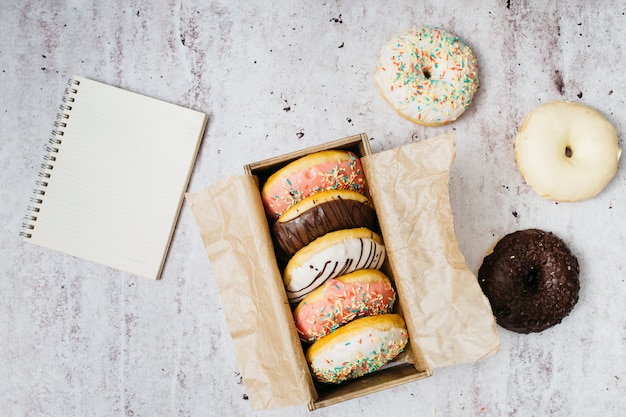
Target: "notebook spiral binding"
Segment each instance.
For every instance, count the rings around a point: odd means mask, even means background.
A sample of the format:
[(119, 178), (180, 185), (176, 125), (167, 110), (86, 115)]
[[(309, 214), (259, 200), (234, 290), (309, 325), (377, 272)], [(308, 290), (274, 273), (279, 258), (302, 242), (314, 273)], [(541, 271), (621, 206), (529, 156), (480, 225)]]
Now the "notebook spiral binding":
[(25, 238), (31, 238), (43, 201), (52, 173), (59, 149), (63, 139), (64, 130), (67, 126), (67, 119), (69, 119), (72, 108), (72, 104), (75, 100), (75, 95), (78, 91), (77, 88), (80, 84), (79, 80), (70, 79), (64, 93), (61, 104), (54, 123), (54, 128), (51, 133), (52, 135), (48, 140), (48, 144), (45, 148), (46, 152), (38, 174), (39, 180), (35, 182), (36, 188), (32, 190), (35, 195), (30, 198), (30, 206), (27, 207), (27, 213), (22, 224), (22, 230), (19, 235)]

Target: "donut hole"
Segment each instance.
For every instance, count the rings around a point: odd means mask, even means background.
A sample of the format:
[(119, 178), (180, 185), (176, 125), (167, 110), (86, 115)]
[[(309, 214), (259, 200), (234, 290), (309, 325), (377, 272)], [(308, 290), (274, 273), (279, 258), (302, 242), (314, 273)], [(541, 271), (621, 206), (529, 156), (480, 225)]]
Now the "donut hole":
[(570, 146), (569, 145), (565, 147), (565, 155), (567, 158), (571, 158), (573, 154), (573, 152)]
[(423, 70), (423, 74), (426, 79), (430, 79), (431, 78), (431, 74), (429, 70)]
[(531, 290), (536, 292), (539, 286), (539, 272), (537, 268), (531, 267), (527, 274), (526, 278), (525, 279), (525, 286)]

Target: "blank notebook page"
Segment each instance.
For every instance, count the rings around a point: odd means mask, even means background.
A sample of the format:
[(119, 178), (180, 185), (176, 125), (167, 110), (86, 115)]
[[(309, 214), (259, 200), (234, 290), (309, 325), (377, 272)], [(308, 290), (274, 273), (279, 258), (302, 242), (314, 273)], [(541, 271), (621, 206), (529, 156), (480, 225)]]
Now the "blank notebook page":
[(31, 213), (24, 240), (154, 280), (159, 278), (205, 127), (208, 118), (205, 114), (80, 77), (74, 77), (64, 99), (64, 108), (59, 118), (58, 132), (52, 139), (51, 152), (43, 167), (41, 183)]

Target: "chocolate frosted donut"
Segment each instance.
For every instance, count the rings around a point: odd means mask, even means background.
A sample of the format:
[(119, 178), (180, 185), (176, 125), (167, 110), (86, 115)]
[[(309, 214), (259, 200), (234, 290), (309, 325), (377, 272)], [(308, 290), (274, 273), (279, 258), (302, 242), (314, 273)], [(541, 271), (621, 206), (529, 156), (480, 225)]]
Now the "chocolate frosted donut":
[(373, 230), (378, 229), (375, 211), (365, 196), (357, 192), (346, 190), (330, 190), (317, 193), (303, 200), (286, 211), (271, 228), (276, 243), (289, 258), (299, 250), (311, 242), (327, 233), (343, 229), (363, 227)]
[(514, 232), (503, 237), (496, 245), (491, 253), (486, 256), (478, 273), (479, 284), (490, 302), (498, 324), (506, 329), (520, 333), (540, 332), (557, 324), (569, 314), (578, 300), (579, 288), (579, 265), (576, 257), (570, 251), (564, 242), (552, 233), (534, 229), (528, 229)]

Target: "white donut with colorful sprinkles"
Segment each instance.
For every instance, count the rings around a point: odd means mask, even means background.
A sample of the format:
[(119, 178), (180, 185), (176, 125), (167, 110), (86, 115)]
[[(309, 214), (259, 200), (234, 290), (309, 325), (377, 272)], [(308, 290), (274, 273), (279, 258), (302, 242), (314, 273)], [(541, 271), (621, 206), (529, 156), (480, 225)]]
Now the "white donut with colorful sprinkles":
[(381, 368), (403, 351), (408, 342), (408, 334), (405, 322), (398, 314), (381, 314), (357, 319), (343, 326), (312, 344), (305, 354), (313, 375), (316, 381), (328, 384), (337, 384), (347, 380), (357, 378)]
[(400, 115), (418, 124), (430, 126), (444, 125), (453, 121), (460, 117), (470, 105), (473, 97), (479, 85), (477, 60), (469, 46), (460, 39), (446, 30), (434, 27), (419, 26), (405, 31), (394, 36), (385, 44), (380, 53), (375, 75), (376, 84), (383, 97)]

